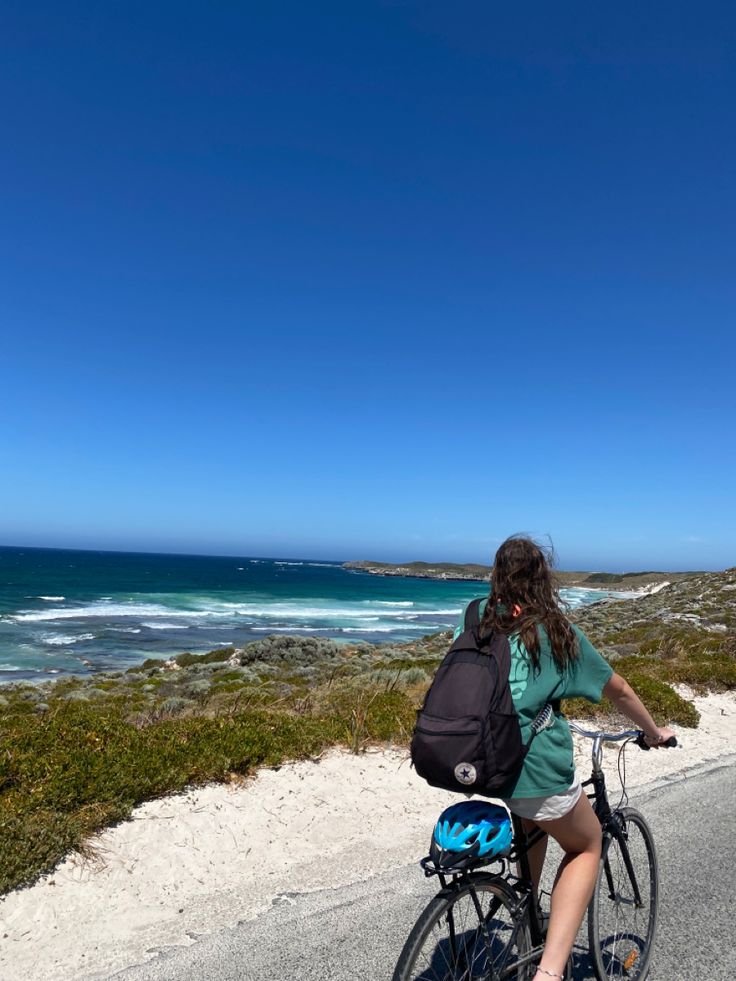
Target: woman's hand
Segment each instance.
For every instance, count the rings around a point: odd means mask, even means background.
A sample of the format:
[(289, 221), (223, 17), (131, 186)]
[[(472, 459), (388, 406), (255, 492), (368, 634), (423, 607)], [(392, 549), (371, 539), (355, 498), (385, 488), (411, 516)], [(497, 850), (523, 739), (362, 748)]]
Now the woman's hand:
[(651, 748), (657, 748), (671, 738), (675, 736), (675, 733), (670, 728), (665, 726), (666, 727), (655, 727), (655, 730), (651, 733), (645, 733), (645, 743)]

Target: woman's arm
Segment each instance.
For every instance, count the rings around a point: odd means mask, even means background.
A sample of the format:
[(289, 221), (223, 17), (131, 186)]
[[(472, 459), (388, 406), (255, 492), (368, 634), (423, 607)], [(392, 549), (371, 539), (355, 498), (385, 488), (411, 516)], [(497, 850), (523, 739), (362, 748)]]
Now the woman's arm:
[(652, 747), (656, 747), (674, 735), (673, 731), (667, 727), (658, 727), (644, 705), (626, 680), (621, 676), (614, 672), (604, 687), (602, 695), (612, 702), (616, 708), (644, 731), (647, 744)]

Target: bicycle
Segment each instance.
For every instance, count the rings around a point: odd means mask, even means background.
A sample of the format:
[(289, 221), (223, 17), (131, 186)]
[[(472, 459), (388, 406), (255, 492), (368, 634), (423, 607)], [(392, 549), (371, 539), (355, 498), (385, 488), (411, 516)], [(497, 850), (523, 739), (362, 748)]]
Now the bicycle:
[[(527, 835), (519, 818), (513, 815), (513, 843), (507, 855), (491, 859), (479, 859), (468, 869), (438, 868), (428, 856), (420, 862), (426, 876), (438, 876), (442, 888), (422, 912), (407, 939), (394, 972), (393, 981), (530, 981), (542, 954), (547, 922), (532, 884), (528, 852), (546, 833), (537, 828)], [(648, 972), (657, 918), (658, 888), (657, 862), (652, 833), (642, 814), (626, 805), (625, 772), (620, 770), (626, 744), (633, 741), (642, 749), (648, 749), (641, 730), (629, 730), (620, 733), (592, 732), (570, 722), (571, 729), (593, 741), (591, 777), (582, 783), (601, 825), (603, 840), (599, 872), (588, 910), (588, 937), (590, 954), (597, 981), (644, 981)], [(602, 766), (603, 744), (609, 742), (622, 742), (618, 763), (623, 793), (617, 807), (610, 808)], [(482, 866), (501, 862), (500, 872), (481, 871)], [(566, 977), (572, 979), (572, 958), (567, 964)], [(674, 736), (663, 745), (676, 746)]]

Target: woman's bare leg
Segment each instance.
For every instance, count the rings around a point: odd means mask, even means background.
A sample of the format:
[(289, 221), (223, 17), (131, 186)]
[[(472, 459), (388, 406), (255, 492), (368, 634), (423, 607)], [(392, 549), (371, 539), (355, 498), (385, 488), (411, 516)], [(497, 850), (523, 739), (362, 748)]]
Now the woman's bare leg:
[[(592, 895), (598, 871), (602, 840), (601, 827), (586, 795), (582, 794), (572, 810), (562, 818), (552, 821), (538, 821), (538, 825), (556, 840), (565, 853), (557, 874), (551, 896), (550, 917), (544, 951), (539, 966), (549, 972), (562, 976), (588, 904)], [(538, 971), (533, 981), (549, 981), (549, 975)]]
[[(548, 840), (548, 836), (545, 835), (529, 849), (527, 853), (530, 869), (530, 874), (535, 893), (538, 897), (540, 880), (545, 860)], [(535, 822), (528, 819), (522, 819), (523, 828), (528, 836), (530, 834), (539, 827)]]

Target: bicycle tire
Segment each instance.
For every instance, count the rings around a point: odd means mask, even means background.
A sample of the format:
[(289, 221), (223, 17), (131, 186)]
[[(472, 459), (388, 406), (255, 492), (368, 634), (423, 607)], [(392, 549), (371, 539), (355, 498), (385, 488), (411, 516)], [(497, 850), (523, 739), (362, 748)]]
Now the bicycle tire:
[[(393, 981), (477, 981), (481, 978), (508, 981), (526, 981), (533, 976), (534, 968), (527, 964), (514, 969), (514, 962), (531, 950), (528, 922), (524, 915), (517, 912), (517, 897), (508, 885), (496, 876), (481, 873), (473, 875), (440, 891), (427, 905), (408, 936), (393, 975)], [(483, 913), (484, 929), (471, 895), (471, 882), (474, 888)]]
[[(588, 934), (590, 954), (598, 981), (644, 981), (648, 973), (657, 920), (658, 890), (658, 866), (652, 833), (644, 817), (636, 809), (624, 808), (613, 813), (625, 833), (623, 842), (611, 832), (605, 832), (599, 871), (594, 891), (588, 910)], [(627, 852), (640, 895), (641, 905), (636, 905), (634, 884), (626, 862)]]

